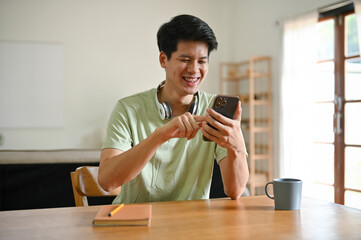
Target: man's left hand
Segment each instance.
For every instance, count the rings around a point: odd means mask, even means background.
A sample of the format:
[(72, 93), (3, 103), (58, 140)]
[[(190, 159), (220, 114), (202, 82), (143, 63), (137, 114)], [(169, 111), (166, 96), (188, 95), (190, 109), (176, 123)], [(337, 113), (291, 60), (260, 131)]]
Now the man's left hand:
[[(242, 133), (241, 132), (241, 115), (242, 113), (241, 102), (239, 102), (233, 119), (228, 118), (218, 113), (212, 109), (207, 109), (208, 114), (202, 124), (201, 130), (204, 136), (218, 144), (219, 146), (235, 151), (240, 151), (242, 146), (244, 146)], [(211, 125), (217, 129), (210, 127), (207, 123)]]

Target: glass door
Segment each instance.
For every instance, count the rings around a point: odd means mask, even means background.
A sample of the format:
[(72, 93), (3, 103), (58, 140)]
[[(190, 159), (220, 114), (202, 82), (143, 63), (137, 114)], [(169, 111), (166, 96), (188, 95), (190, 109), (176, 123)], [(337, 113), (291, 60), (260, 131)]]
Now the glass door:
[(358, 43), (356, 19), (356, 14), (349, 14), (344, 17), (345, 29), (345, 58), (344, 62), (345, 68), (345, 104), (344, 108), (345, 148), (345, 188), (344, 201), (345, 205), (357, 207), (361, 208), (361, 69), (360, 48)]
[(361, 208), (361, 85), (361, 66), (360, 53), (357, 34), (356, 17), (354, 13), (339, 13), (322, 19), (318, 24), (318, 74), (314, 88), (314, 145), (316, 175), (315, 180), (315, 195), (319, 198), (354, 207)]

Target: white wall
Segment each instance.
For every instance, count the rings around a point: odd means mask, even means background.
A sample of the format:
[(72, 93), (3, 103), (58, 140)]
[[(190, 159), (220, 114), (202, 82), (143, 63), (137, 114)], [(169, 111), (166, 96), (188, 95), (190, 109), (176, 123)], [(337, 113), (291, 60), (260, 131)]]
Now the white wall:
[(76, 1), (70, 0), (18, 0), (12, 1), (0, 0), (0, 40), (45, 43), (59, 43), (65, 46), (65, 126), (61, 128), (13, 129), (0, 129), (0, 133), (3, 137), (2, 149), (43, 149), (66, 148), (99, 148), (101, 143), (110, 113), (117, 100), (122, 97), (157, 86), (164, 78), (164, 73), (158, 63), (158, 50), (156, 42), (156, 34), (159, 27), (162, 23), (169, 21), (172, 16), (185, 13), (196, 15), (208, 22), (214, 29), (223, 46), (216, 53), (211, 55), (210, 72), (207, 81), (202, 89), (216, 94), (218, 90), (217, 68), (220, 56), (226, 51), (230, 37), (228, 23), (229, 2), (202, 0), (198, 1), (188, 0), (168, 1), (152, 0), (131, 1), (107, 0), (103, 1), (97, 0)]
[(278, 159), (278, 143), (279, 87), (282, 29), (276, 22), (335, 2), (338, 0), (252, 0), (140, 0), (136, 1), (120, 0), (11, 0), (0, 0), (0, 40), (47, 43), (59, 43), (65, 46), (65, 126), (57, 129), (0, 129), (0, 133), (3, 137), (2, 149), (47, 149), (70, 148), (100, 148), (109, 115), (118, 98), (154, 87), (164, 78), (164, 74), (158, 63), (158, 51), (156, 43), (156, 33), (160, 25), (175, 15), (184, 13), (193, 14), (203, 19), (213, 28), (220, 43), (218, 51), (211, 54), (210, 69), (207, 80), (202, 86), (202, 90), (214, 93), (218, 93), (218, 62), (223, 61), (236, 61), (248, 59), (250, 55), (270, 55), (273, 60), (274, 119), (275, 159)]

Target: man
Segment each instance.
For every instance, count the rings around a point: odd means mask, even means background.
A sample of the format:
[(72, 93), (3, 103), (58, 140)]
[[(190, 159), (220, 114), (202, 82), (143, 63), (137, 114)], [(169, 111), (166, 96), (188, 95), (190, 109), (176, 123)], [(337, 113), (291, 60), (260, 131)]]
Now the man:
[[(241, 106), (239, 101), (234, 119), (227, 118), (210, 109), (216, 96), (198, 91), (208, 72), (208, 64), (210, 52), (217, 48), (218, 43), (212, 29), (199, 18), (188, 15), (181, 15), (173, 18), (159, 29), (157, 36), (160, 53), (159, 58), (161, 67), (165, 69), (166, 79), (157, 88), (121, 99), (114, 109), (108, 124), (107, 136), (102, 148), (98, 179), (101, 186), (108, 191), (122, 186), (121, 192), (112, 203), (126, 203), (160, 201), (199, 199), (209, 198), (214, 157), (220, 166), (225, 192), (231, 199), (238, 199), (244, 191), (248, 178), (248, 170), (244, 140), (240, 129), (241, 113)], [(203, 135), (213, 141), (209, 142), (203, 141)], [(213, 129), (207, 123), (217, 128)]]

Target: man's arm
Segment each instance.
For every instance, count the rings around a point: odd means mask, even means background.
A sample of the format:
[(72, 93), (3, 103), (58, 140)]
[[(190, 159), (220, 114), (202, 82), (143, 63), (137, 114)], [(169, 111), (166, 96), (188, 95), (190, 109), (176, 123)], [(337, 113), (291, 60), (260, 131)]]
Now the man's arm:
[(162, 141), (157, 130), (153, 134), (133, 148), (125, 152), (121, 151), (122, 150), (108, 148), (102, 150), (101, 155), (98, 178), (99, 183), (104, 190), (110, 191), (130, 181), (143, 169), (146, 164), (151, 158), (162, 143)]
[[(219, 162), (224, 186), (225, 194), (234, 199), (238, 199), (244, 191), (248, 180), (249, 174), (247, 160), (247, 156), (244, 139), (240, 128), (241, 122), (241, 115), (242, 111), (241, 104), (239, 101), (233, 120), (225, 117), (211, 109), (207, 109), (209, 116), (207, 116), (205, 122), (202, 123), (202, 132), (207, 138), (217, 143), (218, 145), (227, 149), (227, 156)], [(214, 129), (207, 125), (207, 122), (216, 128)]]
[(110, 191), (130, 181), (136, 177), (150, 160), (161, 145), (168, 140), (172, 138), (183, 138), (192, 139), (200, 128), (197, 123), (197, 121), (203, 121), (205, 117), (198, 116), (194, 116), (187, 112), (180, 116), (176, 117), (171, 121), (161, 127), (157, 128), (150, 136), (140, 143), (129, 150), (125, 152), (115, 149), (103, 149), (101, 153), (101, 158), (99, 168), (98, 181), (102, 188), (107, 191)]

